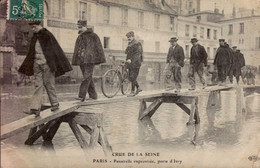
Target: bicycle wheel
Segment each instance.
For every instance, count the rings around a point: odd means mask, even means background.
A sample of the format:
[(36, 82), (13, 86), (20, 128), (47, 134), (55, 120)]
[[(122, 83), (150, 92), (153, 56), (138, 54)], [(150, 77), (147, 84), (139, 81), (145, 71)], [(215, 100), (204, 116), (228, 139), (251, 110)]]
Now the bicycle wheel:
[(115, 96), (118, 92), (120, 89), (121, 83), (120, 78), (118, 74), (115, 70), (112, 69), (112, 70), (107, 71), (102, 78), (101, 87), (102, 92), (107, 98), (111, 98)]
[(131, 83), (127, 78), (123, 80), (121, 86), (121, 91), (123, 95), (129, 94), (131, 90)]

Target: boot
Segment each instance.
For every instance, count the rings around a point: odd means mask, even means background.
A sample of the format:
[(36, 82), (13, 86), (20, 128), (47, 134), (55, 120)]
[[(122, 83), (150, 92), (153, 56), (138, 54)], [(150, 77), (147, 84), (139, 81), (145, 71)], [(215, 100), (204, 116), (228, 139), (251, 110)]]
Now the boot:
[(136, 95), (141, 92), (142, 92), (142, 89), (138, 88), (137, 89), (135, 95)]
[(132, 92), (128, 95), (126, 96), (129, 97), (134, 97), (136, 94), (135, 95), (134, 91), (130, 91)]
[(55, 105), (54, 104), (51, 108), (51, 111), (55, 111), (59, 109), (59, 103)]
[(30, 115), (35, 114), (35, 118), (36, 117), (40, 116), (40, 110), (35, 109), (31, 109), (28, 111), (23, 111), (23, 113)]

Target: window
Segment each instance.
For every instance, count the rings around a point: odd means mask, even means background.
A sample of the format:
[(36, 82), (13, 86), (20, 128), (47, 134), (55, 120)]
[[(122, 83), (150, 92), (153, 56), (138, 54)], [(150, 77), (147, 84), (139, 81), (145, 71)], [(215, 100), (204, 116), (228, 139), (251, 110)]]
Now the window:
[(217, 40), (217, 30), (214, 30), (214, 37), (213, 35), (214, 40)]
[(233, 25), (231, 23), (229, 26), (229, 30), (228, 34), (230, 35), (233, 34)]
[(197, 37), (197, 26), (193, 26), (193, 37)]
[(185, 48), (186, 58), (189, 58), (190, 56), (190, 52), (189, 45), (185, 45)]
[(52, 6), (51, 13), (50, 11), (51, 16), (59, 18), (63, 17), (62, 18), (66, 17), (65, 16), (65, 0), (53, 0), (55, 1), (51, 1), (51, 8)]
[(210, 53), (210, 47), (207, 47), (207, 52), (209, 58), (211, 54)]
[(155, 29), (159, 29), (160, 27), (160, 15), (159, 14), (155, 14), (154, 17), (154, 25)]
[(231, 48), (232, 44), (232, 39), (229, 39), (228, 42), (228, 43)]
[(79, 15), (79, 19), (82, 20), (86, 20), (90, 21), (91, 19), (91, 4), (89, 4), (85, 2), (80, 2)]
[(127, 26), (128, 24), (128, 9), (122, 9), (122, 24), (123, 26)]
[(104, 47), (105, 49), (109, 49), (109, 45), (110, 39), (109, 37), (104, 37)]
[(160, 52), (160, 43), (161, 42), (157, 41), (155, 43), (155, 52), (158, 53)]
[(256, 49), (260, 49), (260, 37), (256, 37)]
[(104, 6), (103, 14), (104, 16), (104, 23), (109, 24), (110, 20), (110, 7), (108, 6)]
[(174, 17), (171, 17), (170, 15), (170, 31), (174, 31)]
[(207, 39), (210, 39), (211, 37), (211, 30), (209, 29), (207, 29)]
[(240, 23), (240, 34), (244, 34), (244, 23)]
[(200, 38), (204, 38), (204, 27), (200, 27)]
[(189, 37), (189, 27), (191, 26), (187, 25), (185, 27), (185, 36), (188, 37)]
[(197, 16), (196, 19), (197, 17), (197, 22), (200, 22), (201, 20), (201, 16)]
[(143, 28), (144, 24), (144, 13), (142, 12), (138, 12), (138, 26), (139, 28)]

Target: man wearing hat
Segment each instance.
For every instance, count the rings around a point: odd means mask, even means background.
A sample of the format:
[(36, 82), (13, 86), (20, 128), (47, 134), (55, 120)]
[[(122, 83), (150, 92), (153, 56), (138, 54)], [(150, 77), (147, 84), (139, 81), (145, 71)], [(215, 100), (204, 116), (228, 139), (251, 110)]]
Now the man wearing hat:
[(213, 64), (214, 65), (217, 67), (218, 74), (219, 80), (219, 85), (225, 85), (227, 75), (228, 75), (229, 66), (230, 66), (232, 59), (231, 60), (232, 55), (231, 54), (228, 46), (226, 45), (225, 44), (225, 39), (219, 39), (219, 42), (220, 46), (217, 50)]
[(190, 82), (191, 88), (188, 90), (195, 90), (196, 86), (195, 81), (195, 73), (197, 73), (199, 77), (201, 82), (203, 85), (203, 90), (206, 86), (206, 82), (203, 76), (204, 69), (207, 70), (207, 58), (208, 56), (206, 52), (204, 47), (202, 45), (198, 44), (198, 40), (195, 38), (193, 38), (192, 37), (191, 42), (193, 46), (191, 49), (190, 56), (190, 67), (189, 71), (188, 76)]
[[(129, 75), (129, 79), (131, 82), (132, 88), (131, 86), (131, 91), (130, 95), (128, 95), (129, 97), (137, 95), (138, 93), (142, 91), (139, 86), (138, 82), (137, 81), (137, 76), (138, 78), (140, 68), (143, 61), (143, 49), (141, 43), (135, 40), (133, 31), (131, 31), (127, 33), (126, 36), (128, 39), (128, 45), (125, 51), (126, 55), (127, 53), (126, 60), (127, 64), (128, 62)], [(136, 88), (136, 92), (135, 90)]]
[(233, 76), (237, 77), (236, 78), (237, 84), (239, 83), (239, 79), (241, 75), (241, 70), (244, 65), (245, 67), (245, 61), (244, 57), (242, 53), (239, 52), (241, 51), (237, 49), (237, 46), (234, 46), (232, 47), (233, 51), (233, 62), (231, 70), (230, 79), (231, 82), (233, 82)]
[(64, 73), (73, 70), (68, 60), (60, 46), (54, 36), (46, 29), (42, 27), (40, 21), (35, 21), (30, 23), (29, 23), (34, 33), (31, 39), (29, 50), (27, 55), (24, 61), (18, 71), (23, 74), (30, 76), (34, 75), (35, 79), (35, 89), (34, 93), (32, 97), (32, 102), (29, 107), (29, 111), (24, 111), (24, 113), (29, 114), (34, 114), (38, 117), (41, 108), (41, 104), (43, 92), (45, 88), (51, 104), (51, 110), (54, 111), (58, 109), (59, 105), (55, 89), (55, 78), (64, 74)]
[[(174, 92), (179, 93), (181, 88), (181, 77), (182, 79), (181, 71), (181, 67), (184, 67), (184, 60), (185, 56), (184, 55), (184, 51), (182, 47), (177, 43), (178, 39), (176, 37), (172, 37), (169, 41), (171, 45), (168, 52), (166, 63), (168, 63), (171, 71), (172, 73), (172, 79), (174, 83), (176, 91)], [(170, 78), (166, 78), (165, 83), (166, 81), (166, 90), (170, 90), (174, 88), (171, 86), (169, 86), (170, 80)]]
[(92, 77), (95, 65), (98, 65), (102, 63), (106, 62), (104, 53), (102, 45), (100, 40), (97, 34), (95, 34), (91, 28), (87, 28), (87, 21), (85, 20), (80, 20), (79, 22), (78, 20), (79, 35), (76, 41), (74, 52), (72, 60), (72, 65), (80, 66), (81, 72), (82, 70), (83, 80), (80, 85), (78, 97), (76, 99), (81, 101), (85, 101), (87, 92), (88, 92), (89, 96), (89, 99), (97, 99), (97, 94), (95, 88), (94, 82)]

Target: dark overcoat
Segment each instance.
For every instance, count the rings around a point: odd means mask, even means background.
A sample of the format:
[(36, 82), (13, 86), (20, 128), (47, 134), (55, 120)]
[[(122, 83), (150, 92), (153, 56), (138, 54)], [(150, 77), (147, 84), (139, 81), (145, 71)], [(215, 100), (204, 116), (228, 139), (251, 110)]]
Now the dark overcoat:
[(230, 65), (232, 62), (232, 56), (230, 52), (230, 50), (228, 46), (220, 46), (217, 50), (215, 58), (213, 64), (218, 66), (219, 65)]
[(45, 57), (47, 64), (52, 72), (55, 72), (55, 76), (57, 77), (62, 75), (67, 72), (72, 70), (72, 68), (69, 62), (62, 49), (53, 35), (47, 29), (43, 28), (37, 33), (35, 33), (31, 39), (30, 48), (29, 46), (29, 51), (24, 61), (18, 71), (26, 75), (31, 76), (34, 74), (33, 68), (35, 56), (35, 45), (37, 40), (39, 40), (40, 45), (42, 49), (44, 57)]
[(130, 59), (131, 60), (130, 67), (135, 68), (140, 68), (141, 64), (143, 61), (143, 49), (141, 43), (137, 41), (135, 39), (133, 40), (129, 43), (127, 48), (126, 48), (125, 52), (127, 56), (126, 55), (126, 60)]
[(197, 65), (197, 66), (201, 64), (202, 63), (205, 65), (203, 66), (207, 66), (207, 60), (208, 56), (205, 49), (202, 45), (198, 44), (197, 46), (193, 46), (191, 49), (190, 56), (190, 65)]
[(72, 65), (79, 65), (83, 63), (88, 64), (93, 64), (97, 65), (103, 63), (107, 62), (106, 61), (102, 45), (100, 40), (97, 34), (94, 33), (92, 29), (88, 29), (88, 30), (80, 34), (77, 39), (76, 42), (74, 50), (74, 52), (72, 60)]
[(172, 60), (175, 60), (182, 68), (184, 65), (184, 61), (185, 55), (184, 57), (184, 52), (183, 48), (179, 45), (178, 44), (174, 47), (176, 48), (170, 47), (169, 49), (166, 62), (168, 63)]

